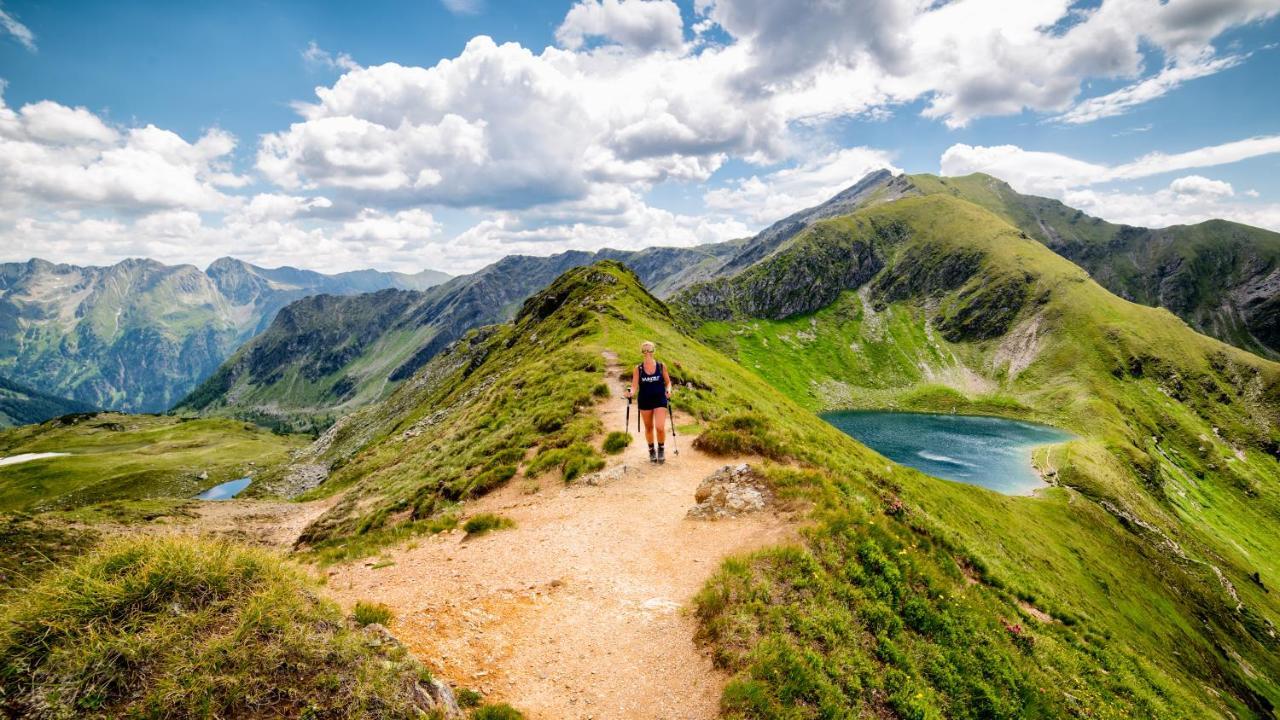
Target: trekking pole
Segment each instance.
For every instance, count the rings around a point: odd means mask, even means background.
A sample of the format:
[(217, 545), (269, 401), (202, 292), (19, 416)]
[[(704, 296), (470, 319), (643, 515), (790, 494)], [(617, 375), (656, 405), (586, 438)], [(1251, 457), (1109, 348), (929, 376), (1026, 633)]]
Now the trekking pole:
[(630, 395), (627, 395), (627, 400), (626, 417), (624, 425), (624, 432), (629, 432), (629, 423), (630, 411), (632, 399)]
[(679, 454), (678, 445), (676, 439), (677, 435), (675, 418), (673, 409), (670, 398), (668, 398), (668, 408), (670, 416), (670, 421), (673, 444), (673, 454), (677, 457)]

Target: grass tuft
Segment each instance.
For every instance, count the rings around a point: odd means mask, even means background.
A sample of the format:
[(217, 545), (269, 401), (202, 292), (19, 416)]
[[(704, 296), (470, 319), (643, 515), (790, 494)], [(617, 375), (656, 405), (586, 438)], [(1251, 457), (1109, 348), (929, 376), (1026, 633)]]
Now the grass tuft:
[(491, 513), (480, 513), (468, 519), (463, 526), (464, 531), (470, 536), (479, 536), (494, 530), (514, 528), (514, 522), (505, 517)]
[(509, 705), (503, 704), (486, 705), (478, 708), (471, 715), (472, 720), (523, 720), (524, 715)]
[(388, 625), (393, 617), (393, 612), (388, 606), (382, 603), (358, 601), (353, 608), (352, 616), (355, 622), (362, 626), (373, 624)]
[(605, 439), (603, 443), (603, 450), (609, 454), (617, 454), (623, 451), (632, 441), (631, 433), (619, 431), (612, 431)]
[(773, 429), (770, 421), (761, 414), (750, 412), (737, 412), (725, 416), (715, 421), (693, 443), (695, 448), (716, 456), (736, 456), (754, 454), (780, 461), (787, 458), (782, 442)]

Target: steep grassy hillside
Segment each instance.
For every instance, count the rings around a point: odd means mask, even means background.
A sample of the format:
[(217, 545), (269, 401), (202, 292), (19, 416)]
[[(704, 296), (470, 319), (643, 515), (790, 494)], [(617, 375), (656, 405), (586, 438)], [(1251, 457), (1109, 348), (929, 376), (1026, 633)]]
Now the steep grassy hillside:
[(93, 411), (93, 407), (87, 404), (46, 394), (0, 377), (0, 428), (41, 422), (64, 414)]
[(1219, 219), (1192, 225), (1153, 229), (1113, 224), (1087, 215), (1056, 200), (1017, 193), (1007, 183), (982, 173), (965, 176), (942, 178), (930, 175), (912, 175), (909, 180), (920, 192), (947, 194), (969, 200), (994, 212), (1061, 255), (1086, 269), (1095, 280), (1116, 294), (1139, 303), (1169, 309), (1199, 331), (1273, 359), (1280, 357), (1280, 234)]
[(49, 574), (0, 611), (0, 708), (7, 716), (32, 718), (213, 717), (280, 718), (426, 718), (420, 703), (428, 671), (402, 647), (348, 622), (334, 604), (319, 597), (317, 585), (298, 570), (265, 552), (190, 540), (132, 540), (113, 542)]
[(448, 278), (429, 271), (416, 275), (359, 271), (332, 276), (293, 268), (264, 269), (231, 258), (221, 258), (202, 271), (191, 265), (168, 266), (151, 260), (129, 259), (108, 267), (82, 267), (36, 260), (0, 264), (0, 371), (17, 382), (49, 394), (70, 398), (95, 407), (147, 412), (164, 411), (217, 368), (239, 345), (265, 327), (281, 307), (294, 300), (319, 293), (347, 294), (391, 287), (423, 287)]
[(221, 482), (260, 473), (288, 459), (289, 452), (302, 444), (297, 436), (280, 436), (243, 422), (221, 419), (188, 420), (175, 417), (128, 415), (112, 413), (92, 413), (66, 416), (40, 424), (0, 432), (0, 456), (34, 453), (68, 453), (64, 455), (0, 466), (0, 511), (70, 509), (105, 501), (190, 497)]
[[(980, 207), (951, 197), (937, 195), (900, 200), (824, 224), (769, 260), (768, 272), (741, 274), (725, 287), (695, 287), (678, 297), (692, 315), (706, 317), (716, 297), (754, 296), (745, 286), (767, 281), (778, 298), (813, 281), (804, 261), (817, 245), (866, 246), (885, 266), (865, 285), (854, 275), (834, 302), (810, 314), (792, 315), (786, 302), (772, 303), (701, 325), (700, 334), (809, 408), (880, 407), (988, 412), (1037, 418), (1073, 430), (1083, 437), (1040, 458), (1067, 493), (1024, 503), (1043, 528), (1070, 521), (1095, 523), (1108, 516), (1130, 533), (1131, 548), (1117, 558), (1155, 568), (1155, 584), (1182, 606), (1171, 613), (1188, 627), (1204, 624), (1205, 636), (1188, 641), (1202, 660), (1217, 655), (1231, 659), (1215, 672), (1232, 681), (1237, 697), (1265, 716), (1276, 697), (1276, 687), (1259, 683), (1255, 661), (1233, 659), (1246, 648), (1274, 662), (1276, 604), (1264, 578), (1275, 577), (1276, 518), (1280, 516), (1280, 366), (1197, 334), (1167, 311), (1134, 305), (1107, 293), (1083, 272)], [(1041, 536), (1042, 548), (1013, 552), (1018, 562), (998, 561), (1001, 569), (1017, 578), (1018, 592), (1096, 619), (1107, 607), (1066, 597), (1090, 586), (1122, 613), (1130, 613), (1113, 584), (1080, 567), (1103, 556)], [(959, 528), (967, 523), (954, 500), (931, 506), (942, 527)], [(1160, 604), (1155, 588), (1144, 586), (1131, 602)], [(1138, 613), (1127, 622), (1151, 624)]]
[(469, 276), (459, 277), (426, 293), (385, 291), (374, 295), (343, 298), (319, 296), (295, 303), (281, 312), (270, 328), (239, 351), (178, 405), (180, 410), (248, 419), (265, 425), (299, 431), (319, 431), (343, 414), (383, 398), (448, 345), (476, 327), (511, 319), (523, 301), (569, 269), (587, 265), (599, 259), (613, 259), (630, 265), (645, 281), (659, 287), (677, 288), (709, 275), (740, 243), (730, 243), (686, 248), (652, 248), (636, 252), (605, 249), (594, 253), (572, 251), (548, 257), (510, 256)]
[[(384, 402), (351, 415), (320, 438), (307, 461), (329, 465), (329, 477), (311, 495), (345, 494), (303, 537), (312, 551), (329, 558), (366, 554), (380, 544), (435, 529), (455, 512), (453, 506), (514, 478), (548, 473), (570, 478), (599, 466), (604, 433), (592, 410), (601, 397), (604, 350), (629, 358), (642, 338), (656, 341), (680, 385), (676, 402), (706, 426), (698, 445), (709, 452), (759, 454), (773, 459), (765, 471), (778, 493), (812, 503), (814, 524), (799, 547), (778, 549), (727, 564), (698, 600), (703, 638), (734, 677), (723, 699), (726, 717), (1143, 717), (1265, 716), (1279, 696), (1280, 657), (1270, 623), (1279, 609), (1275, 599), (1247, 577), (1257, 567), (1266, 584), (1276, 569), (1261, 563), (1280, 543), (1268, 530), (1232, 529), (1247, 555), (1182, 528), (1204, 520), (1178, 517), (1150, 500), (1104, 424), (1054, 453), (1065, 485), (1034, 498), (1001, 496), (979, 488), (937, 480), (889, 463), (836, 430), (762, 380), (760, 376), (678, 329), (675, 317), (622, 267), (606, 263), (571, 271), (525, 303), (512, 323), (475, 332), (439, 355)], [(983, 212), (944, 197), (884, 205), (908, 230), (907, 244), (925, 208)], [(1010, 262), (1028, 252), (1073, 271), (1056, 288), (1090, 282), (1079, 271), (1034, 243), (1008, 250)], [(1244, 493), (1209, 475), (1200, 487), (1221, 500)], [(1273, 462), (1252, 448), (1249, 462), (1271, 489)], [(1149, 380), (1123, 371), (1114, 381), (1146, 397)], [(972, 333), (971, 313), (948, 307), (956, 334)], [(1267, 489), (1247, 523), (1275, 510)], [(1075, 400), (1077, 408), (1104, 408), (1108, 398)], [(1275, 393), (1274, 368), (1267, 367), (1265, 393)], [(1165, 524), (1158, 527), (1139, 513), (1157, 514)], [(965, 245), (940, 243), (940, 253)], [(756, 320), (735, 328), (746, 334)]]

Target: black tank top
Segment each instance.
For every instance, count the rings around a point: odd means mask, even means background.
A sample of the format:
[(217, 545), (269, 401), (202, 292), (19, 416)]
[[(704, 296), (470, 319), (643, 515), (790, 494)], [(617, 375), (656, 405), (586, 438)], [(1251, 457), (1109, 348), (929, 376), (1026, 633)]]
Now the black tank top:
[(655, 362), (655, 372), (646, 374), (643, 362), (638, 365), (639, 385), (639, 400), (643, 405), (660, 406), (665, 404), (665, 385), (663, 379), (663, 366), (661, 362)]

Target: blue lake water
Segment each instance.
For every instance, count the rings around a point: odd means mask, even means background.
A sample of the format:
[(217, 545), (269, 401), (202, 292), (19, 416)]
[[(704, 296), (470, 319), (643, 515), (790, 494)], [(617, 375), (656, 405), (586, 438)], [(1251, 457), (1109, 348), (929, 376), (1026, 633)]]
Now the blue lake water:
[(246, 477), (219, 484), (197, 495), (195, 499), (208, 500), (225, 500), (232, 499), (247, 487), (251, 482), (251, 478)]
[(852, 411), (823, 414), (823, 418), (842, 431), (896, 462), (912, 467), (932, 476), (979, 485), (1006, 494), (1025, 494), (1044, 484), (1031, 465), (1031, 452), (1034, 447), (1062, 442), (1074, 438), (1071, 434), (1053, 427), (1009, 419), (979, 416), (871, 411)]

